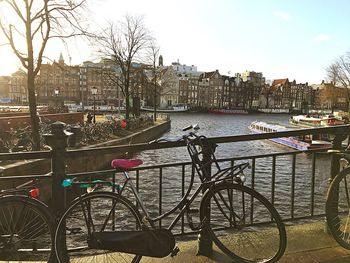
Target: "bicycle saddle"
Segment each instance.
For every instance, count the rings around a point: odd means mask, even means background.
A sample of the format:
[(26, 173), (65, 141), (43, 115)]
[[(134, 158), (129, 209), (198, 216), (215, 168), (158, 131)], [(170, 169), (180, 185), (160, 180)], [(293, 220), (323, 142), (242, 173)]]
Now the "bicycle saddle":
[(139, 165), (143, 164), (143, 161), (139, 159), (114, 159), (113, 161), (112, 159), (111, 166), (114, 168), (121, 168), (126, 170), (129, 169), (139, 166)]

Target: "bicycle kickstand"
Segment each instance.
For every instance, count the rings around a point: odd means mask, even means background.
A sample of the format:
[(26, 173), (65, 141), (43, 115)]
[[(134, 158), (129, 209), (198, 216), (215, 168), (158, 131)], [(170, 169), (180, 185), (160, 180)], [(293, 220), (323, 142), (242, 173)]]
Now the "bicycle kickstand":
[(172, 257), (176, 256), (180, 250), (177, 246), (173, 249), (173, 250), (170, 255)]

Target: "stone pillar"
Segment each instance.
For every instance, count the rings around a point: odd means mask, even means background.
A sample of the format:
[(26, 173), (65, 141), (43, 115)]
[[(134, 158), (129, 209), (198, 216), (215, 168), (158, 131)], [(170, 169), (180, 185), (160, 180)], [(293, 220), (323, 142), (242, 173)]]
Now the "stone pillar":
[[(44, 135), (46, 143), (51, 147), (52, 158), (51, 163), (51, 173), (52, 183), (51, 210), (53, 215), (54, 221), (54, 225), (56, 225), (59, 219), (59, 217), (65, 209), (66, 202), (65, 197), (65, 191), (61, 184), (66, 175), (65, 166), (65, 154), (67, 145), (68, 133), (64, 130), (65, 124), (61, 122), (57, 121), (51, 125), (51, 134)], [(50, 263), (57, 262), (56, 256), (54, 252), (52, 257), (49, 261)], [(65, 238), (63, 235), (63, 242)], [(51, 248), (54, 249), (54, 247)]]

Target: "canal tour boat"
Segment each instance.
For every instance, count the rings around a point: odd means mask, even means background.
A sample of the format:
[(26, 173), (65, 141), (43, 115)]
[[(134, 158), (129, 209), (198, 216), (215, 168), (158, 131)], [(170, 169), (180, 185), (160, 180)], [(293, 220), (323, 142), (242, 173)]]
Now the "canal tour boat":
[(303, 127), (324, 127), (331, 126), (340, 125), (344, 124), (344, 121), (340, 119), (335, 117), (332, 113), (328, 115), (320, 116), (314, 116), (302, 115), (292, 116), (289, 121), (292, 125)]
[(209, 109), (208, 112), (211, 113), (215, 114), (230, 115), (241, 115), (248, 114), (248, 111), (247, 111), (243, 109)]
[[(312, 139), (312, 135), (305, 135), (307, 136), (289, 137), (273, 138), (269, 140), (291, 148), (296, 149), (302, 151), (313, 149), (318, 149), (331, 148), (333, 143), (327, 141), (319, 140)], [(266, 133), (279, 132), (293, 130), (297, 129), (296, 127), (292, 127), (274, 123), (270, 123), (259, 121), (255, 121), (250, 124), (249, 129), (254, 133)]]
[[(189, 111), (189, 107), (185, 104), (176, 104), (171, 106), (170, 106), (166, 108), (157, 108), (156, 111), (162, 113), (174, 113), (185, 112)], [(154, 107), (145, 106), (141, 106), (141, 111), (145, 111), (154, 112)]]

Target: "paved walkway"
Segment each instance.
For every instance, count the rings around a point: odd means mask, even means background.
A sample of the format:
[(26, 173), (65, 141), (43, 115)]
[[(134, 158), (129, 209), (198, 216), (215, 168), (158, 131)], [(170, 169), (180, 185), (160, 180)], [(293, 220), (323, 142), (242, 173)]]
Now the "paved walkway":
[[(299, 224), (295, 226), (287, 226), (287, 235), (288, 239), (286, 252), (282, 259), (278, 262), (283, 263), (350, 263), (350, 250), (345, 250), (336, 243), (330, 235), (324, 232), (324, 222), (321, 221), (312, 223)], [(190, 241), (182, 241), (177, 244), (180, 249), (180, 251), (176, 257), (168, 257), (160, 259), (143, 257), (141, 261), (143, 263), (154, 263), (158, 262), (163, 263), (212, 263), (216, 262), (225, 263), (230, 261), (223, 253), (214, 246), (214, 250), (213, 254), (210, 258), (203, 256), (196, 256), (197, 248), (197, 240), (192, 240)]]
[[(288, 240), (286, 253), (279, 262), (284, 263), (343, 263), (350, 262), (350, 251), (344, 249), (337, 244), (330, 235), (324, 232), (324, 222), (318, 222), (316, 223), (310, 223), (294, 226), (287, 226), (287, 234)], [(221, 263), (230, 262), (222, 252), (220, 252), (214, 245), (214, 252), (211, 258), (209, 258), (202, 256), (196, 256), (197, 244), (197, 240), (192, 241), (182, 242), (178, 244), (180, 251), (175, 258), (168, 257), (161, 259), (147, 258), (143, 258), (141, 262), (146, 263), (164, 262), (175, 263), (186, 263), (184, 262), (194, 263), (198, 262), (207, 263), (219, 262)]]

